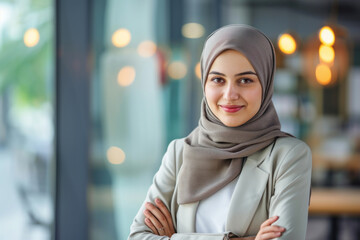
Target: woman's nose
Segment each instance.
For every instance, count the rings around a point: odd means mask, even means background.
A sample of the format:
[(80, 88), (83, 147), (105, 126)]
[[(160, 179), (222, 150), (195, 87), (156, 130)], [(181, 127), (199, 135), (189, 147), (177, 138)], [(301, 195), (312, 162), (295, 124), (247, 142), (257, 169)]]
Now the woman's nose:
[(240, 95), (238, 91), (235, 86), (231, 85), (230, 85), (226, 87), (224, 94), (224, 98), (228, 100), (235, 100), (239, 99)]

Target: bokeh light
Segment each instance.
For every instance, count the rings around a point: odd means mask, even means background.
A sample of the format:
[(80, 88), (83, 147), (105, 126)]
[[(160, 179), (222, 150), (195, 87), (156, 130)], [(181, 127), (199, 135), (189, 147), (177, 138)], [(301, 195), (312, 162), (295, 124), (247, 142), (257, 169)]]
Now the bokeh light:
[(201, 80), (201, 69), (200, 62), (198, 62), (195, 67), (195, 74), (197, 77), (197, 78)]
[(135, 79), (136, 73), (135, 69), (131, 66), (124, 66), (119, 72), (117, 78), (118, 84), (125, 87), (128, 86), (133, 83), (134, 79)]
[(182, 35), (187, 38), (191, 38), (194, 39), (202, 37), (204, 35), (205, 31), (204, 27), (201, 24), (197, 23), (187, 23), (182, 26)]
[(281, 51), (286, 54), (293, 54), (296, 50), (297, 47), (295, 39), (289, 34), (287, 33), (281, 34), (278, 40), (278, 45)]
[(334, 44), (335, 40), (335, 35), (333, 30), (328, 26), (323, 26), (325, 27), (322, 27), (319, 33), (319, 38), (322, 43), (326, 45), (332, 46)]
[(131, 39), (131, 34), (128, 29), (123, 28), (114, 32), (112, 36), (112, 42), (114, 46), (119, 47), (124, 47), (128, 45), (130, 43)]
[(319, 49), (319, 56), (321, 60), (325, 62), (330, 63), (334, 61), (335, 55), (334, 49), (330, 46), (324, 45), (322, 44)]
[(119, 165), (117, 164), (122, 164), (125, 160), (126, 156), (123, 150), (120, 148), (113, 146), (107, 150), (107, 157), (108, 161), (112, 164)]
[(328, 85), (331, 81), (332, 76), (330, 68), (325, 64), (318, 64), (316, 68), (316, 78), (319, 84), (324, 85)]
[(144, 41), (140, 43), (137, 49), (139, 55), (146, 58), (146, 57), (150, 57), (154, 55), (157, 49), (157, 47), (155, 43), (151, 41)]
[(168, 74), (171, 78), (176, 79), (181, 79), (185, 77), (187, 73), (187, 69), (186, 65), (183, 62), (177, 61), (170, 63), (168, 67)]
[(31, 28), (27, 30), (24, 35), (24, 44), (28, 47), (33, 47), (37, 45), (40, 39), (40, 35), (37, 29), (33, 28)]

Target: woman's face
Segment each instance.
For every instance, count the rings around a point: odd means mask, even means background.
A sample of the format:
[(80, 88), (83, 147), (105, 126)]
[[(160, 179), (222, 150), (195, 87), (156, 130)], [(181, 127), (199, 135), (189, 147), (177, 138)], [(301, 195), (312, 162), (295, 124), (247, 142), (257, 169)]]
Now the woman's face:
[(225, 126), (232, 127), (236, 127), (245, 123), (253, 117), (257, 113), (260, 108), (262, 99), (262, 87), (260, 82), (254, 69), (246, 57), (239, 52), (232, 50), (227, 50), (222, 53), (216, 58), (211, 67), (205, 83), (205, 96), (210, 109), (215, 115)]

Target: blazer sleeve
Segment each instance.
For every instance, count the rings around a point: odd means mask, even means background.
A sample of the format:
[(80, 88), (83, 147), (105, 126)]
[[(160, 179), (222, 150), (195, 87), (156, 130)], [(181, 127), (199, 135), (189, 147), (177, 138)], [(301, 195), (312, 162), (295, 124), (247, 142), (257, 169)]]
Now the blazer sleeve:
[(156, 198), (161, 199), (168, 209), (171, 209), (170, 206), (175, 187), (176, 181), (176, 148), (176, 139), (170, 143), (166, 152), (163, 157), (161, 165), (158, 171), (153, 178), (153, 182), (148, 191), (145, 199), (134, 219), (132, 224), (130, 228), (130, 234), (127, 240), (165, 240), (170, 238), (164, 236), (160, 236), (153, 234), (150, 228), (148, 228), (144, 222), (145, 218), (143, 213), (145, 209), (146, 202), (150, 202), (154, 203)]
[[(181, 158), (180, 143), (181, 140), (175, 140), (170, 143), (166, 152), (162, 160), (162, 163), (158, 171), (153, 178), (153, 182), (149, 189), (146, 197), (137, 214), (136, 215), (130, 228), (130, 234), (127, 240), (169, 240), (170, 238), (166, 236), (160, 236), (153, 234), (150, 228), (148, 228), (144, 222), (145, 218), (143, 212), (145, 209), (145, 203), (150, 202), (154, 203), (156, 198), (161, 199), (170, 211), (176, 228), (176, 209), (175, 205), (177, 205), (174, 193), (175, 190), (177, 174), (179, 170), (181, 162), (179, 158)], [(228, 239), (231, 235), (230, 233), (208, 234), (186, 233), (175, 233), (171, 238), (171, 240), (221, 240)]]
[(274, 216), (279, 216), (279, 220), (274, 224), (284, 227), (286, 230), (282, 236), (276, 239), (287, 240), (305, 240), (308, 217), (308, 209), (310, 193), (311, 179), (312, 160), (310, 148), (304, 143), (300, 142), (285, 153), (279, 162), (274, 173), (274, 193), (271, 198), (269, 209), (269, 217)]

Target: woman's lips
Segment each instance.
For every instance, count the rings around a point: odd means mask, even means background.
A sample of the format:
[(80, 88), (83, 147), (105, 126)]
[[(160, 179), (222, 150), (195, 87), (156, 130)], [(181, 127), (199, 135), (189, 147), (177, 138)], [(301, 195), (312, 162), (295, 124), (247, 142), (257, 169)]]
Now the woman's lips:
[(243, 107), (244, 106), (236, 105), (220, 105), (221, 108), (225, 111), (230, 113), (234, 113), (242, 109)]

